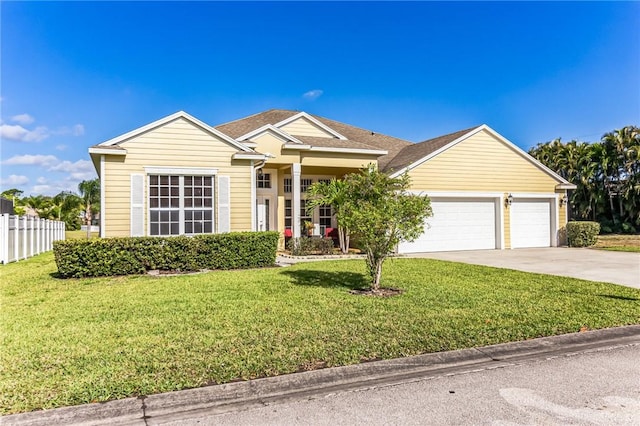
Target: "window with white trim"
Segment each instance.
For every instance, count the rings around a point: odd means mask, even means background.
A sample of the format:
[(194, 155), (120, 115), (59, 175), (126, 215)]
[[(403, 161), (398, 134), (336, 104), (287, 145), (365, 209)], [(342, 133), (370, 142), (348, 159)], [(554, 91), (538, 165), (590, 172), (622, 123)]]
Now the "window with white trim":
[(331, 228), (332, 222), (332, 209), (330, 205), (322, 205), (320, 206), (319, 207), (319, 223), (321, 227), (327, 228)]
[(300, 188), (301, 193), (305, 193), (312, 184), (314, 180), (310, 179), (305, 178), (300, 180), (301, 186), (301, 190)]
[(212, 233), (214, 229), (214, 176), (153, 175), (149, 175), (149, 234), (153, 236), (188, 235), (207, 233)]
[(290, 199), (285, 199), (285, 229), (291, 229), (292, 227), (292, 210), (293, 212), (292, 205), (292, 200)]
[(256, 188), (261, 189), (270, 189), (271, 187), (271, 174), (269, 173), (261, 173), (261, 171), (259, 171), (258, 173), (257, 171), (256, 182)]
[(284, 193), (292, 193), (292, 179), (290, 178), (284, 178)]

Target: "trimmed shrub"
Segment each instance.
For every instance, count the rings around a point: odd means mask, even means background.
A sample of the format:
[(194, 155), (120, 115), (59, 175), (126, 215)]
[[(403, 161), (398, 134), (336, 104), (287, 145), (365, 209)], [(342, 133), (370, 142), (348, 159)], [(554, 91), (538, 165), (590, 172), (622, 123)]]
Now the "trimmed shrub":
[(600, 231), (600, 227), (599, 223), (586, 221), (582, 222), (576, 222), (572, 221), (567, 223), (566, 227), (567, 233), (568, 245), (571, 247), (588, 247), (594, 245), (597, 241), (597, 237)]
[(287, 244), (287, 249), (290, 250), (291, 254), (296, 256), (300, 256), (316, 254), (325, 255), (333, 253), (334, 243), (331, 238), (323, 238), (303, 236), (299, 238), (291, 238)]
[(246, 232), (242, 233), (209, 234), (190, 237), (185, 236), (169, 237), (136, 237), (58, 241), (54, 242), (54, 253), (59, 275), (65, 278), (74, 277), (105, 276), (139, 274), (149, 270), (178, 271), (195, 271), (205, 269), (234, 269), (272, 266), (275, 262), (277, 245), (279, 236), (278, 232)]

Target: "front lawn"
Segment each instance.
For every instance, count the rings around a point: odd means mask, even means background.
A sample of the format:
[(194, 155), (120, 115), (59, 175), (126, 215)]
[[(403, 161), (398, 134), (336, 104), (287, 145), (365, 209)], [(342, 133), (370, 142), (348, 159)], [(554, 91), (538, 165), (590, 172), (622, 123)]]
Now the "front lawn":
[(389, 259), (384, 268), (382, 285), (403, 288), (404, 294), (389, 299), (349, 295), (349, 289), (364, 286), (365, 261), (351, 260), (305, 263), (285, 268), (227, 271), (166, 277), (137, 276), (63, 280), (56, 278), (52, 253), (0, 267), (0, 406), (5, 414), (163, 392), (205, 385), (354, 363), (505, 342), (590, 329), (640, 323), (640, 290), (607, 284), (425, 259)]
[(617, 235), (613, 234), (611, 235), (599, 235), (598, 240), (594, 247), (594, 248), (613, 251), (640, 252), (640, 235)]

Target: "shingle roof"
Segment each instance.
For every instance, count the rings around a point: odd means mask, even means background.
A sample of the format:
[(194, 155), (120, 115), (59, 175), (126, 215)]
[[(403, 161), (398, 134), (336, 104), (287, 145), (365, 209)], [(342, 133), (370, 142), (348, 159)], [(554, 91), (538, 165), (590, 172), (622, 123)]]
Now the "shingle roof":
[[(347, 138), (347, 141), (330, 138), (313, 138), (296, 136), (296, 138), (313, 146), (358, 148), (365, 149), (386, 150), (388, 154), (378, 157), (378, 166), (383, 170), (387, 163), (404, 148), (413, 144), (408, 141), (374, 132), (322, 117), (310, 114), (314, 118)], [(282, 110), (273, 109), (231, 122), (225, 123), (215, 127), (219, 131), (236, 138), (267, 124), (275, 124), (299, 113), (298, 111)]]
[(471, 128), (459, 131), (410, 145), (405, 147), (389, 162), (381, 169), (387, 172), (392, 172), (400, 170), (418, 160), (425, 157), (461, 137), (480, 126), (476, 126)]

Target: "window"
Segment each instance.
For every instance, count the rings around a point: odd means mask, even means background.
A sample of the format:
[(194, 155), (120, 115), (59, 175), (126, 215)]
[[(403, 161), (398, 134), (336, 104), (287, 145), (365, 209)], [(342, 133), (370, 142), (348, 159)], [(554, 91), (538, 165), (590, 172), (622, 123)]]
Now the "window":
[(258, 172), (256, 178), (256, 188), (261, 189), (270, 189), (271, 187), (271, 174), (269, 173), (262, 173)]
[(285, 199), (285, 214), (284, 212), (285, 218), (285, 229), (291, 229), (292, 227), (292, 200), (290, 199)]
[(292, 193), (292, 179), (290, 178), (285, 178), (284, 181), (284, 193)]
[(214, 180), (212, 176), (176, 176), (150, 175), (149, 180), (149, 219), (150, 235), (172, 235), (191, 234), (212, 233), (214, 217), (213, 212), (213, 188)]
[(301, 230), (305, 231), (306, 230), (305, 226), (305, 222), (312, 222), (312, 217), (307, 213), (306, 208), (306, 200), (300, 200), (300, 218)]
[(300, 180), (301, 184), (301, 190), (300, 188), (301, 193), (303, 193), (307, 191), (309, 187), (310, 186), (311, 186), (313, 182), (312, 179), (302, 179)]
[(321, 227), (330, 228), (332, 224), (332, 209), (330, 205), (321, 205), (319, 208), (319, 223)]

